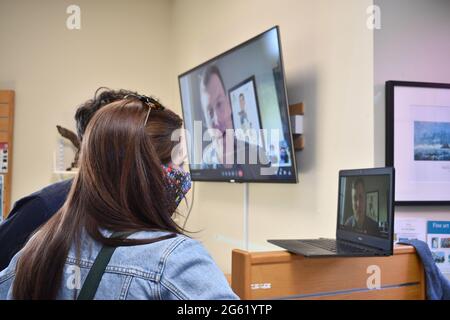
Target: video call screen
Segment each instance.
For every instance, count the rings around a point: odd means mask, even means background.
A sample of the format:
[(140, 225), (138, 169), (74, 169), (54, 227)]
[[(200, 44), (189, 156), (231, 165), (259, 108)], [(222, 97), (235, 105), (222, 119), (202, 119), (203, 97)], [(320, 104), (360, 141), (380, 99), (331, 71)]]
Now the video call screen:
[(389, 175), (375, 175), (371, 176), (363, 176), (341, 177), (340, 182), (339, 217), (339, 229), (364, 234), (381, 238), (388, 238), (390, 227), (389, 215), (390, 197), (390, 179)]
[(186, 135), (187, 148), (191, 175), (193, 180), (200, 181), (275, 182), (297, 182), (297, 175), (291, 135), (278, 29), (275, 27), (235, 48), (179, 76), (179, 81)]

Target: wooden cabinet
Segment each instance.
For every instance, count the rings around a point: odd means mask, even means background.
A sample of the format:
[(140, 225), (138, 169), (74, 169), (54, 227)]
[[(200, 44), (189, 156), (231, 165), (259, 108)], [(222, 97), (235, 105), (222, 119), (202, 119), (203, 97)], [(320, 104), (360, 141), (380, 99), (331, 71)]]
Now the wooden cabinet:
[[(253, 253), (240, 250), (233, 250), (232, 257), (232, 278), (231, 282), (234, 292), (243, 299), (425, 299), (425, 278), (423, 266), (413, 247), (405, 246), (395, 246), (395, 255), (388, 257), (314, 258), (308, 258), (283, 251)], [(367, 284), (370, 277), (375, 274), (373, 270), (378, 270), (380, 278), (380, 289), (369, 289)]]

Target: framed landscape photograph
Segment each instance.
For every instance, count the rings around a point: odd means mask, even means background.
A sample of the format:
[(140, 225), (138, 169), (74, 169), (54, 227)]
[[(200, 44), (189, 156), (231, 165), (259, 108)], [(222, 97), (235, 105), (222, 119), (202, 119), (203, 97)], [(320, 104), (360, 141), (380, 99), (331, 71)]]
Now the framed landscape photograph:
[(387, 81), (386, 86), (386, 166), (395, 166), (396, 176), (396, 188), (395, 196), (397, 205), (450, 205), (450, 84), (394, 81)]
[(414, 121), (414, 157), (415, 161), (450, 161), (450, 122)]

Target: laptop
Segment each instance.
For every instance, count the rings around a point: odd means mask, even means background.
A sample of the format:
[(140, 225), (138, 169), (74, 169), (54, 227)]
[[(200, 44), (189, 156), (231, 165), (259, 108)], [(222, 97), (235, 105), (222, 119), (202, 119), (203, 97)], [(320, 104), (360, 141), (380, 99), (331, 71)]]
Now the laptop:
[(388, 256), (393, 254), (394, 206), (394, 199), (395, 183), (394, 168), (383, 168), (348, 170), (339, 171), (339, 182), (338, 205), (336, 239), (327, 239), (323, 238), (317, 239), (287, 240), (268, 240), (269, 243), (276, 245), (294, 253), (309, 257), (325, 257), (336, 256), (343, 257), (366, 256)]

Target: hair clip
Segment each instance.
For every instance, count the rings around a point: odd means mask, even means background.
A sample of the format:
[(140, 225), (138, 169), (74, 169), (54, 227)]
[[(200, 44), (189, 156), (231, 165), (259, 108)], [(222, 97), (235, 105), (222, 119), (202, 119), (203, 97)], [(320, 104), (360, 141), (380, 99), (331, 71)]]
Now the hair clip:
[(166, 108), (160, 103), (159, 102), (157, 98), (155, 98), (143, 95), (137, 94), (129, 94), (124, 97), (124, 99), (127, 99), (131, 97), (132, 97), (137, 99), (148, 106), (148, 107), (152, 109), (153, 108), (157, 110), (163, 110)]
[(124, 99), (127, 99), (131, 97), (137, 99), (143, 103), (144, 104), (148, 106), (148, 110), (145, 118), (144, 125), (146, 125), (152, 109), (160, 110), (164, 110), (165, 108), (164, 106), (160, 104), (157, 98), (149, 97), (144, 95), (134, 94), (129, 94), (124, 97)]

